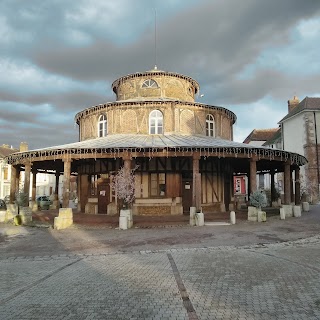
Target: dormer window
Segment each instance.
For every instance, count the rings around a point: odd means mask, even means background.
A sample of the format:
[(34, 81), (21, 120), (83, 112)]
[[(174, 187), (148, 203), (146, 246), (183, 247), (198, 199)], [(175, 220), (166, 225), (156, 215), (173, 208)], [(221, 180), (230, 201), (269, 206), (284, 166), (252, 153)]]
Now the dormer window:
[(215, 137), (215, 122), (214, 117), (210, 114), (209, 113), (206, 117), (206, 135), (208, 136)]
[(158, 110), (154, 110), (150, 113), (149, 118), (149, 134), (162, 134), (163, 132), (163, 114)]
[(107, 119), (106, 115), (100, 115), (99, 119), (98, 120), (98, 137), (103, 137), (107, 136)]
[(158, 85), (156, 81), (152, 79), (148, 79), (144, 81), (142, 85), (142, 88), (158, 88)]

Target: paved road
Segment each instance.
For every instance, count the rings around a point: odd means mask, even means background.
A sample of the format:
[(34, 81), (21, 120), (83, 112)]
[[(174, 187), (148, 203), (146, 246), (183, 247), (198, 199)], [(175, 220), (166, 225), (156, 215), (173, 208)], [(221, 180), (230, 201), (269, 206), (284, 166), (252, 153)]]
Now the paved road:
[(11, 228), (2, 224), (0, 243), (0, 319), (148, 319), (320, 319), (320, 206), (314, 206), (310, 213), (305, 213), (302, 218), (292, 218), (282, 221), (275, 217), (263, 224), (243, 222), (233, 226), (163, 228), (126, 230), (75, 228), (61, 231), (39, 228)]

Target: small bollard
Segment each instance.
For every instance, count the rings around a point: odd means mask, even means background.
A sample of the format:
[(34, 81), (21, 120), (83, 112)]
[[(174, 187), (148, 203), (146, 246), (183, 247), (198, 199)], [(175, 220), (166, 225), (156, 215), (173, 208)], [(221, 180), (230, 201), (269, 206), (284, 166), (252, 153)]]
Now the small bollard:
[(285, 220), (285, 210), (282, 208), (280, 208), (280, 218), (281, 220)]
[(236, 224), (236, 218), (235, 211), (231, 211), (230, 214), (230, 223), (232, 224)]

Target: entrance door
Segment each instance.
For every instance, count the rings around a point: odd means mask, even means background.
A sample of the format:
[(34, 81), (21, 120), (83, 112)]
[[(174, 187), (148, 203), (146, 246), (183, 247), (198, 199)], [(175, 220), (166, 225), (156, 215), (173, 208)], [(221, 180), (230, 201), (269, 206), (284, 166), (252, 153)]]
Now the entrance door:
[(107, 214), (107, 206), (110, 202), (110, 189), (109, 180), (105, 180), (99, 184), (98, 185), (98, 213), (103, 214)]
[(183, 180), (182, 183), (182, 195), (183, 213), (185, 214), (189, 214), (190, 212), (190, 208), (192, 205), (192, 180)]

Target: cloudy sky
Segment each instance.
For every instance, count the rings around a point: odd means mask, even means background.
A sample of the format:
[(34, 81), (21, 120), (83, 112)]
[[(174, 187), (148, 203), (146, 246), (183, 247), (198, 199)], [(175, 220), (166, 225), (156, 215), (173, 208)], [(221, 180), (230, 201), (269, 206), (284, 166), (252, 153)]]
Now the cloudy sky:
[(198, 80), (202, 97), (199, 101), (213, 105), (226, 107), (236, 113), (238, 118), (234, 128), (234, 140), (241, 142), (255, 128), (266, 128), (277, 127), (277, 123), (287, 112), (287, 100), (297, 94), (301, 101), (305, 96), (320, 96), (320, 0), (127, 0), (1, 0), (0, 8), (0, 142), (18, 147), (21, 141), (26, 141), (31, 149), (78, 141), (78, 130), (74, 123), (74, 114), (88, 107), (115, 100), (110, 86), (114, 80), (126, 74), (151, 70), (155, 65), (154, 42), (155, 37), (154, 26), (156, 8), (157, 34), (157, 49), (156, 62), (159, 69), (183, 74)]

